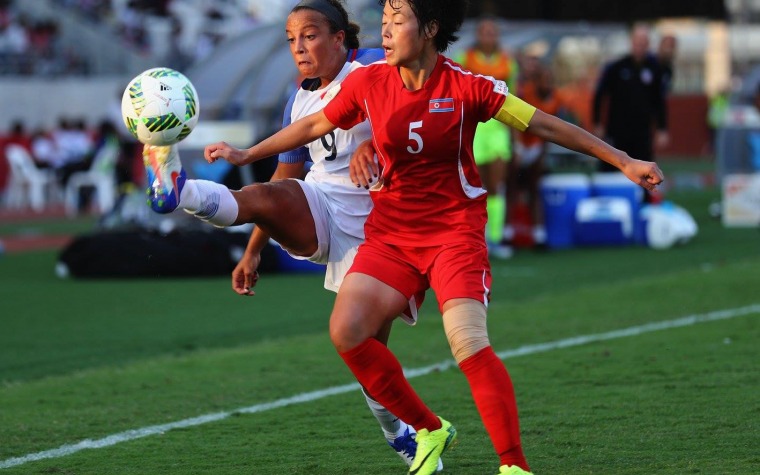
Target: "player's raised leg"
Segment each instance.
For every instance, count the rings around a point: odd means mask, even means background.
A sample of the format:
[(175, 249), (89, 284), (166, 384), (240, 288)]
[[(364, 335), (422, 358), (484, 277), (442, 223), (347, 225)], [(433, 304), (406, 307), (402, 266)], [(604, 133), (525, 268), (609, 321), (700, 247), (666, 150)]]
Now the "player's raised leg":
[(162, 213), (168, 213), (179, 207), (180, 197), (186, 181), (186, 174), (180, 162), (176, 147), (166, 146), (157, 146), (145, 145), (143, 149), (143, 161), (146, 171), (148, 186), (146, 192), (148, 196), (148, 203), (155, 212)]
[(149, 179), (148, 202), (152, 209), (159, 213), (169, 213), (179, 208), (220, 228), (247, 223), (255, 223), (286, 248), (300, 255), (309, 256), (317, 250), (317, 239), (314, 221), (302, 189), (295, 181), (287, 180), (249, 185), (237, 191), (229, 190), (226, 186), (207, 180), (187, 179), (176, 147), (145, 146), (143, 154), (144, 162)]

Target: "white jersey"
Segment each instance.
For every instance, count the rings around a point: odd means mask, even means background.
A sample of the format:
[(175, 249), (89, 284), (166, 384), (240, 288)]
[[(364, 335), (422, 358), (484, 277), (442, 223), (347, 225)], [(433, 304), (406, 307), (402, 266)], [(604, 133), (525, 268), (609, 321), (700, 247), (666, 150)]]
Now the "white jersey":
[[(314, 183), (322, 189), (328, 201), (334, 226), (339, 227), (345, 234), (364, 239), (364, 222), (372, 207), (371, 201), (367, 190), (352, 183), (349, 177), (349, 163), (351, 156), (358, 145), (372, 136), (369, 124), (365, 121), (348, 130), (337, 129), (299, 149), (280, 155), (280, 162), (295, 163), (310, 160), (313, 164), (305, 179), (307, 183)], [(385, 53), (380, 49), (368, 49), (366, 50), (351, 50), (347, 61), (338, 75), (328, 86), (321, 89), (311, 90), (316, 80), (305, 80), (288, 103), (283, 121), (283, 127), (303, 117), (323, 109), (340, 89), (341, 83), (350, 72), (365, 65), (383, 58)]]

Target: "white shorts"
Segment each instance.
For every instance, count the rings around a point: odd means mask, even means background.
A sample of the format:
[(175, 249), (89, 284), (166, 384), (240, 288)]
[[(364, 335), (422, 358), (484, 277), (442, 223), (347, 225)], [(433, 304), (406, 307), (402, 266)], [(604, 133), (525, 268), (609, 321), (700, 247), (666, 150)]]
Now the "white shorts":
[(295, 258), (327, 265), (324, 283), (326, 289), (337, 292), (356, 255), (358, 247), (364, 240), (364, 223), (372, 206), (368, 193), (363, 189), (354, 190), (350, 187), (328, 183), (309, 181), (307, 176), (307, 181), (296, 180), (305, 194), (315, 225), (318, 242), (318, 249), (312, 256), (306, 257), (289, 254)]

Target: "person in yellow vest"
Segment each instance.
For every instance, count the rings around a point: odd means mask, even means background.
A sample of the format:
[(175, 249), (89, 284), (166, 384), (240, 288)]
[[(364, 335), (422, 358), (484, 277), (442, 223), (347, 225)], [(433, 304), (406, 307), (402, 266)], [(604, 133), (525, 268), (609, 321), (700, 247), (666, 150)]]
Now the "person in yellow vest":
[[(512, 158), (512, 136), (511, 129), (497, 120), (493, 119), (478, 125), (474, 141), (474, 157), (484, 185), (488, 193), (487, 202), (488, 219), (486, 234), (490, 255), (499, 258), (509, 258), (512, 253), (512, 248), (502, 243), (502, 236), (505, 222), (506, 206), (505, 195), (507, 163)], [(499, 36), (499, 27), (496, 21), (490, 18), (485, 18), (480, 20), (477, 26), (475, 43), (455, 59), (465, 69), (474, 73), (505, 81), (511, 91), (515, 91), (518, 72), (517, 63), (511, 55), (501, 47)]]

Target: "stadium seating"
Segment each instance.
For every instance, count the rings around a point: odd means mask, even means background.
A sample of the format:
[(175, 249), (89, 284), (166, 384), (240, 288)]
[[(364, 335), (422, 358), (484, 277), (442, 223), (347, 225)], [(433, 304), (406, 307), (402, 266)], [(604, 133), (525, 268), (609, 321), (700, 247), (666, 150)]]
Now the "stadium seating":
[(29, 152), (21, 146), (10, 143), (5, 150), (6, 156), (10, 166), (10, 175), (5, 197), (5, 205), (9, 208), (21, 209), (29, 205), (34, 211), (39, 212), (43, 211), (46, 205), (61, 194), (54, 172), (50, 170), (37, 168)]
[(72, 173), (66, 186), (64, 197), (65, 210), (70, 217), (78, 214), (80, 190), (85, 187), (91, 187), (95, 188), (97, 210), (101, 215), (111, 210), (115, 204), (117, 187), (115, 173), (115, 168), (119, 153), (119, 146), (117, 142), (112, 142), (104, 145), (95, 156), (89, 170)]

